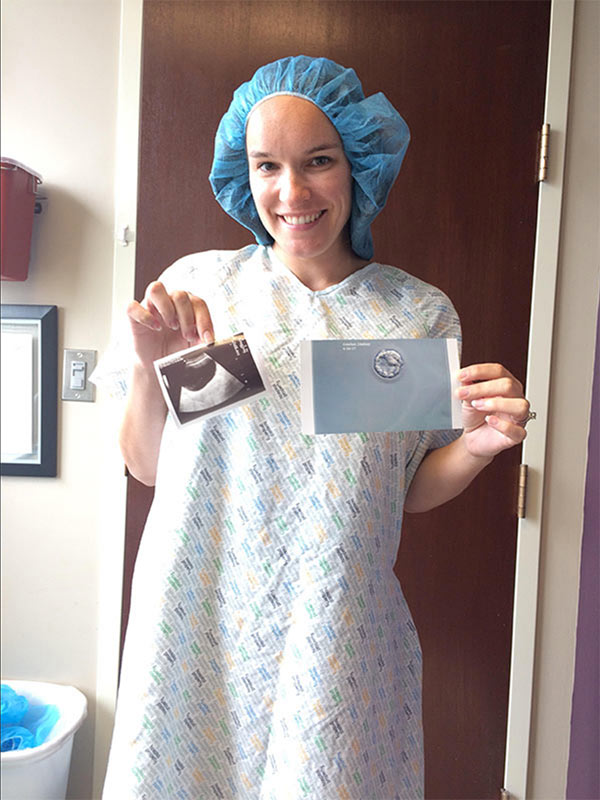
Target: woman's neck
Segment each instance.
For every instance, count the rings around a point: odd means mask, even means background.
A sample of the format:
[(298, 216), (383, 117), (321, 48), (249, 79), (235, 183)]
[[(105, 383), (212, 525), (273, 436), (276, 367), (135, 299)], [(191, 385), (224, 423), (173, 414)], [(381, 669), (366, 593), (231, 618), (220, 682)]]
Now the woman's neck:
[(367, 265), (369, 261), (359, 258), (351, 249), (337, 254), (326, 253), (320, 256), (307, 259), (291, 256), (283, 251), (275, 243), (272, 247), (274, 254), (298, 279), (302, 283), (312, 291), (320, 291), (342, 282), (348, 276)]

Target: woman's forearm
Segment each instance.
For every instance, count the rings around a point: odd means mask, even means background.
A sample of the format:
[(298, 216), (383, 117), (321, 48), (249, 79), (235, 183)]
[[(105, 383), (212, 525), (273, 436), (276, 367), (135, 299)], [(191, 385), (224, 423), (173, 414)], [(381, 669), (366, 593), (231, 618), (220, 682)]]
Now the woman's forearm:
[(412, 481), (405, 499), (404, 510), (410, 513), (427, 511), (448, 501), (460, 494), (485, 467), (492, 461), (494, 457), (474, 456), (466, 448), (463, 435), (449, 445), (431, 451), (423, 460)]
[(129, 472), (139, 481), (150, 486), (155, 483), (159, 449), (167, 411), (154, 370), (137, 365), (133, 369), (132, 381), (119, 438), (121, 450)]

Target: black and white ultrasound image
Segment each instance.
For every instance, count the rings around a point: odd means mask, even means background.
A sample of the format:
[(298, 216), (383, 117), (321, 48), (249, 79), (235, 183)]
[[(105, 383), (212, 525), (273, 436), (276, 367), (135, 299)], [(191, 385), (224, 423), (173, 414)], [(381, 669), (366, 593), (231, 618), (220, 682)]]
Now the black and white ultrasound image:
[(182, 425), (241, 403), (267, 390), (247, 341), (243, 334), (238, 334), (230, 339), (210, 345), (193, 348), (156, 361), (157, 373), (168, 405), (177, 422)]

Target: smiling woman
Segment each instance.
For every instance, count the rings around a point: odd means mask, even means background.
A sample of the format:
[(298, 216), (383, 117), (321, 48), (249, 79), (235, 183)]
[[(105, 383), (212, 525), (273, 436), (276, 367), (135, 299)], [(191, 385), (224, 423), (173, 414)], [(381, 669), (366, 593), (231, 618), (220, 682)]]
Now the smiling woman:
[[(344, 153), (341, 140), (334, 126), (317, 106), (305, 99), (292, 96), (269, 97), (253, 109), (248, 120), (246, 134), (249, 164), (249, 184), (260, 220), (274, 241), (273, 251), (290, 270), (310, 289), (319, 290), (339, 282), (367, 262), (354, 254), (350, 245), (349, 222), (352, 205), (352, 181), (350, 165)], [(289, 119), (294, 119), (294, 126), (286, 124)]]
[[(247, 140), (248, 126), (263, 104), (270, 103), (275, 98), (298, 98), (313, 106), (332, 124), (330, 128), (319, 123), (325, 139), (312, 139), (314, 148), (341, 143), (351, 169), (352, 181), (352, 207), (350, 219), (350, 237), (352, 250), (359, 258), (370, 260), (374, 254), (370, 225), (383, 208), (390, 190), (399, 172), (410, 138), (409, 130), (403, 118), (382, 93), (365, 97), (359, 80), (353, 69), (343, 67), (327, 59), (298, 56), (282, 59), (260, 68), (251, 79), (236, 90), (230, 107), (220, 122), (215, 142), (215, 152), (210, 179), (217, 200), (231, 216), (254, 233), (259, 244), (273, 244), (273, 239), (261, 222), (246, 174), (248, 163)], [(278, 124), (279, 134), (294, 127), (297, 120), (294, 113), (294, 126), (282, 116)], [(304, 143), (304, 149), (307, 153), (312, 148)], [(257, 152), (264, 152), (262, 145)]]
[[(423, 797), (423, 742), (421, 718), (421, 649), (408, 606), (393, 571), (404, 510), (421, 511), (456, 496), (499, 452), (522, 441), (528, 406), (518, 381), (500, 364), (475, 364), (462, 371), (463, 430), (304, 436), (301, 431), (299, 349), (304, 340), (342, 338), (460, 338), (460, 321), (444, 293), (397, 268), (372, 261), (371, 222), (383, 206), (409, 142), (406, 124), (382, 94), (366, 98), (354, 72), (328, 60), (297, 56), (267, 65), (238, 90), (217, 131), (211, 182), (220, 205), (255, 234), (258, 243), (236, 251), (210, 251), (183, 257), (149, 285), (142, 303), (132, 302), (128, 310), (135, 357), (120, 440), (129, 472), (157, 489), (138, 557), (105, 798), (242, 797), (254, 800), (309, 798), (316, 800), (414, 800)], [(208, 343), (239, 330), (251, 334), (274, 389), (268, 398), (179, 430), (168, 416), (153, 367), (154, 360), (202, 341)]]

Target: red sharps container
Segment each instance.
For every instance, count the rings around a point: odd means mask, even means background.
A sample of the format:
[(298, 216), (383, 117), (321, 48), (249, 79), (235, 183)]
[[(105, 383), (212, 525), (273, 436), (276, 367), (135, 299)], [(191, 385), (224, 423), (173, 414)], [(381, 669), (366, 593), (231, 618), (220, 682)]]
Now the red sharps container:
[(36, 197), (36, 188), (43, 181), (39, 174), (15, 160), (1, 157), (1, 251), (0, 274), (2, 280), (25, 281), (28, 274), (32, 231)]

